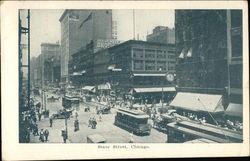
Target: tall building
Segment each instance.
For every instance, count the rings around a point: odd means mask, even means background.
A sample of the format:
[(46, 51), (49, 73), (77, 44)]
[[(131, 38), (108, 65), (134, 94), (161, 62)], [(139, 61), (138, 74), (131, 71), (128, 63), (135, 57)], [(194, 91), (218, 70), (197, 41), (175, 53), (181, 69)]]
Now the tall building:
[(46, 85), (48, 85), (50, 83), (58, 83), (60, 78), (59, 75), (60, 69), (59, 64), (61, 56), (60, 52), (61, 52), (59, 43), (42, 43), (41, 46), (41, 55), (40, 59), (41, 63), (40, 72), (41, 75), (43, 80), (40, 81)]
[[(176, 56), (178, 60), (176, 68), (177, 82), (179, 92), (185, 92), (174, 99), (179, 100), (183, 100), (185, 95), (186, 99), (192, 96), (190, 93), (219, 95), (223, 96), (222, 99), (224, 108), (227, 108), (231, 103), (238, 104), (236, 111), (242, 111), (242, 10), (175, 10), (175, 17), (176, 41)], [(172, 106), (181, 106), (176, 100)], [(196, 99), (197, 104), (200, 105), (199, 99)], [(209, 101), (213, 102), (213, 100), (205, 99), (204, 101), (210, 100)], [(191, 99), (189, 103), (192, 103)], [(207, 97), (203, 95), (202, 97)], [(201, 108), (206, 108), (202, 106)]]
[(172, 97), (173, 92), (175, 92), (174, 86), (174, 82), (169, 82), (166, 78), (166, 73), (175, 73), (175, 46), (172, 44), (167, 44), (151, 42), (133, 40), (129, 40), (104, 50), (102, 50), (95, 54), (94, 60), (93, 81), (96, 84), (110, 83), (113, 88), (119, 91), (120, 94), (125, 94), (128, 92), (134, 93), (138, 97), (142, 95), (149, 97), (149, 99), (157, 97), (158, 103), (162, 96), (162, 92), (167, 93), (166, 96)]
[(134, 40), (130, 40), (125, 42), (102, 49), (94, 53), (87, 49), (84, 49), (72, 55), (72, 60), (70, 64), (70, 70), (72, 77), (72, 83), (74, 86), (81, 87), (91, 85), (93, 86), (108, 83), (121, 95), (131, 93), (135, 94), (136, 97), (143, 95), (148, 98), (149, 102), (153, 98), (157, 100), (162, 99), (162, 92), (165, 96), (165, 100), (171, 100), (175, 92), (175, 88), (174, 87), (175, 81), (169, 81), (166, 77), (167, 73), (175, 74), (175, 65), (176, 61), (175, 56), (175, 44), (167, 44)]
[(61, 23), (61, 59), (61, 82), (69, 82), (69, 75), (68, 66), (72, 55), (80, 50), (85, 48), (90, 43), (98, 39), (112, 39), (112, 10), (65, 10), (60, 19), (59, 20)]
[(158, 26), (153, 29), (153, 33), (148, 35), (147, 36), (147, 41), (151, 42), (155, 42), (171, 44), (175, 44), (175, 29), (171, 29), (165, 26)]
[(117, 21), (112, 21), (112, 37), (113, 39), (117, 39)]

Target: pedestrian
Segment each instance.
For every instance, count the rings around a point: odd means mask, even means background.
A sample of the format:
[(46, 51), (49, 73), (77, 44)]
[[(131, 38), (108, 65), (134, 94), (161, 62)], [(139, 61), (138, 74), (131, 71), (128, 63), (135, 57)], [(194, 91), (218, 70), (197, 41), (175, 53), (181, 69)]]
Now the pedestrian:
[(92, 118), (90, 116), (89, 121), (88, 127), (92, 127)]
[(75, 114), (76, 120), (78, 118), (78, 114), (76, 110)]
[(74, 130), (75, 132), (79, 130), (79, 121), (77, 120), (75, 120), (74, 125)]
[(47, 129), (44, 131), (45, 141), (47, 142), (48, 141), (49, 131)]
[(39, 135), (38, 130), (38, 125), (36, 123), (34, 126), (33, 135), (35, 136)]
[(44, 133), (43, 129), (42, 128), (40, 132), (39, 136), (40, 134), (39, 140), (42, 142), (44, 142)]
[(133, 131), (132, 133), (131, 131), (129, 139), (129, 143), (134, 143), (133, 135)]
[(67, 138), (67, 134), (65, 130), (63, 128), (62, 132), (63, 142), (66, 143)]
[(41, 120), (41, 116), (43, 115), (39, 112), (38, 114), (39, 120), (40, 122)]
[(206, 120), (204, 116), (202, 119), (202, 123), (205, 124), (206, 122)]
[(52, 115), (49, 120), (50, 124), (50, 126), (51, 128), (53, 124), (53, 120)]
[(96, 129), (97, 122), (95, 118), (93, 118), (92, 125), (92, 129)]
[(38, 122), (37, 121), (36, 114), (34, 114), (33, 119), (34, 123)]
[(29, 143), (30, 141), (30, 132), (28, 128), (27, 131), (25, 135), (26, 142)]
[(99, 120), (101, 123), (102, 119), (102, 115), (103, 114), (99, 113)]

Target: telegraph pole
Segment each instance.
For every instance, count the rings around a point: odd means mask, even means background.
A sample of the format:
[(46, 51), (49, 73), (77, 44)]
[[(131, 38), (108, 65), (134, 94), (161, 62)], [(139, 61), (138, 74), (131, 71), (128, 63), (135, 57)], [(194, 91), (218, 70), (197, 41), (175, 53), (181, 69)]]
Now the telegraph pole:
[[(18, 28), (19, 26), (18, 35), (18, 45), (19, 51), (18, 49), (19, 59), (19, 142), (22, 143), (26, 143), (30, 141), (30, 140), (25, 137), (27, 135), (25, 131), (27, 131), (27, 130), (23, 124), (22, 112), (25, 111), (30, 110), (30, 10), (28, 9), (27, 17), (28, 25), (27, 27), (23, 27), (22, 25), (21, 16), (21, 12), (19, 9), (18, 16)], [(21, 51), (25, 48), (27, 48), (28, 51), (27, 56), (27, 60), (28, 60), (27, 64), (23, 64), (23, 59), (22, 61), (23, 55), (23, 51)], [(27, 75), (28, 79), (26, 83), (25, 81), (25, 85), (27, 82), (27, 86), (24, 85), (23, 74), (23, 70), (25, 67), (28, 71)], [(24, 34), (28, 36), (27, 47), (26, 44), (22, 44), (22, 36)], [(24, 91), (28, 91), (26, 92), (24, 94)], [(27, 100), (27, 105), (26, 103)]]
[(228, 80), (228, 97), (230, 97), (231, 90), (230, 75), (230, 68), (232, 53), (232, 46), (231, 42), (232, 44), (231, 37), (231, 11), (229, 10), (225, 11), (228, 13), (226, 13), (227, 17), (226, 15), (227, 29), (227, 64)]
[(135, 41), (135, 10), (133, 8), (133, 38)]
[(28, 8), (28, 17), (27, 15), (28, 23), (28, 105), (30, 109), (30, 11)]

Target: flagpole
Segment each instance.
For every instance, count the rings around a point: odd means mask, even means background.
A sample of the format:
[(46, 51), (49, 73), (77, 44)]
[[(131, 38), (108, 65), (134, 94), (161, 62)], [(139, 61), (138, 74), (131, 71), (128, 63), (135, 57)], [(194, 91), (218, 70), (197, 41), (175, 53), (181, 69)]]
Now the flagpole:
[(133, 38), (135, 41), (135, 10), (133, 8)]
[(94, 42), (94, 11), (92, 11), (92, 39)]

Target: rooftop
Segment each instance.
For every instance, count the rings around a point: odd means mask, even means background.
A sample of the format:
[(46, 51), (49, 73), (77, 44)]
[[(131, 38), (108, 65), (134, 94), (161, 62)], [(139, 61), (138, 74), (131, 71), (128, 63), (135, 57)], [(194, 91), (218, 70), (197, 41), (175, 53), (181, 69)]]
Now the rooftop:
[(67, 8), (63, 13), (59, 20), (61, 23), (62, 20), (65, 16), (69, 10)]
[(173, 47), (176, 45), (172, 44), (162, 43), (157, 42), (153, 42), (138, 40), (130, 40), (126, 41), (117, 45), (111, 47), (108, 49), (113, 49), (123, 46), (136, 44), (141, 45), (148, 45), (163, 46)]
[(41, 46), (60, 46), (60, 44), (58, 43), (41, 43)]

